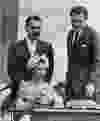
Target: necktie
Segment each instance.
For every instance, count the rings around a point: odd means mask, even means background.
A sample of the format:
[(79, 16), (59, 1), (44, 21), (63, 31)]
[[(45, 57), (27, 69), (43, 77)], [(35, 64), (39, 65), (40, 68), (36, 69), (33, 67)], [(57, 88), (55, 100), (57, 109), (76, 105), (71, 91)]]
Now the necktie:
[(73, 33), (72, 45), (77, 45), (78, 44), (79, 36), (79, 32), (78, 31)]

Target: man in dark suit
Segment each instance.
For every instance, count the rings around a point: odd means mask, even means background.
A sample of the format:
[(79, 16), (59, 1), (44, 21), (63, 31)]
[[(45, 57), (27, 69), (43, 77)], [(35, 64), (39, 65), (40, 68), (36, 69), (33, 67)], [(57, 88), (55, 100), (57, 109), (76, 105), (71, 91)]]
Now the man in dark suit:
[[(95, 79), (96, 79), (93, 75), (97, 74), (96, 73), (96, 58), (98, 53), (98, 49), (97, 44), (99, 40), (97, 34), (97, 33), (94, 29), (87, 25), (86, 20), (87, 22), (88, 16), (88, 12), (86, 8), (82, 6), (74, 6), (76, 7), (72, 7), (70, 14), (71, 17), (72, 29), (69, 31), (67, 39), (68, 60), (68, 71), (66, 75), (67, 82), (66, 91), (66, 96), (70, 97), (67, 99), (73, 98), (71, 99), (90, 98), (96, 100), (95, 93)], [(86, 85), (89, 85), (87, 84), (91, 84), (94, 90), (92, 93), (93, 94), (89, 94), (92, 92), (87, 92)], [(86, 94), (89, 93), (88, 95)], [(89, 86), (88, 87), (89, 89)]]
[(18, 90), (22, 79), (24, 82), (33, 81), (33, 83), (38, 83), (38, 79), (39, 81), (41, 76), (42, 76), (43, 81), (48, 83), (48, 85), (51, 81), (53, 73), (54, 65), (54, 54), (52, 46), (50, 43), (40, 40), (40, 36), (41, 26), (42, 19), (38, 16), (30, 16), (26, 19), (25, 24), (25, 29), (27, 33), (27, 36), (23, 39), (25, 40), (21, 40), (15, 43), (11, 44), (8, 50), (8, 74), (11, 80), (12, 80), (10, 86), (11, 84), (11, 94), (7, 97), (7, 101), (4, 102), (3, 108), (7, 108), (9, 104), (8, 104), (10, 101), (10, 104), (16, 99)]

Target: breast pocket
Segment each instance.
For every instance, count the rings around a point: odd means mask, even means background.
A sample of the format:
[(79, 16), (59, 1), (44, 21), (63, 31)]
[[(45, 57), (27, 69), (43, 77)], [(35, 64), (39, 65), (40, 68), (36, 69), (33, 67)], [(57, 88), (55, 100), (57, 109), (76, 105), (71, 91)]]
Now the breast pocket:
[(82, 44), (80, 44), (80, 56), (83, 57), (88, 57), (88, 44), (84, 43)]
[(80, 44), (80, 65), (84, 67), (88, 67), (89, 63), (89, 43), (85, 41), (81, 43)]

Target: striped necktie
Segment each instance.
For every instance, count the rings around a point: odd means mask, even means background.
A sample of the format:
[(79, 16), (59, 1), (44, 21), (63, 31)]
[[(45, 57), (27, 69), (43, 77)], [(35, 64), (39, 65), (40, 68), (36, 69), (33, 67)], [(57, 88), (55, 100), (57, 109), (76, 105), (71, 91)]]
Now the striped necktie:
[(79, 40), (79, 33), (81, 32), (77, 31), (74, 31), (73, 34), (72, 45), (77, 45)]

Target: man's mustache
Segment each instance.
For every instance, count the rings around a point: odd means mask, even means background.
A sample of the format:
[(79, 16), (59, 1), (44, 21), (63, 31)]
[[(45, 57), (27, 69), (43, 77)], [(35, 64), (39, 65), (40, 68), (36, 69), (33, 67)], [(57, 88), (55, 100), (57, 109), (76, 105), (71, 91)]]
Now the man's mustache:
[(81, 23), (83, 21), (79, 20), (72, 20), (72, 23)]
[(32, 32), (32, 35), (35, 36), (41, 35), (40, 34), (40, 32)]

